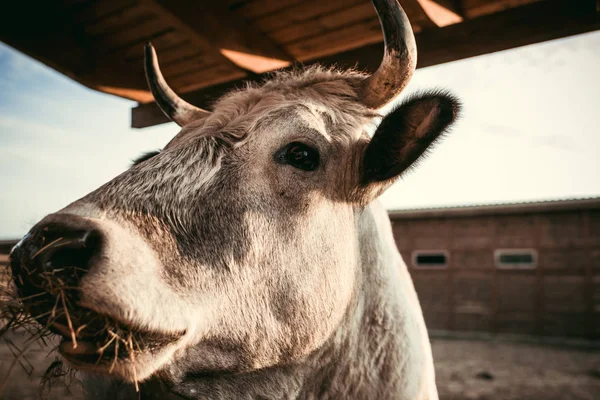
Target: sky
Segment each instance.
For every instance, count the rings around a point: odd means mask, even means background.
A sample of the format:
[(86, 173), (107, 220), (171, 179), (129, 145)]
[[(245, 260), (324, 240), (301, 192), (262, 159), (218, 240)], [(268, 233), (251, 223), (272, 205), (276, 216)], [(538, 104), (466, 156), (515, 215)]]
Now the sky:
[[(404, 176), (380, 198), (388, 209), (414, 208), (600, 196), (600, 190), (600, 31), (417, 70), (405, 93), (441, 88), (448, 89), (463, 101), (463, 117), (418, 167)], [(18, 238), (25, 234), (35, 222), (75, 200), (127, 169), (135, 157), (146, 151), (161, 148), (179, 129), (172, 123), (139, 130), (130, 128), (130, 110), (136, 103), (90, 90), (0, 42), (0, 239)]]

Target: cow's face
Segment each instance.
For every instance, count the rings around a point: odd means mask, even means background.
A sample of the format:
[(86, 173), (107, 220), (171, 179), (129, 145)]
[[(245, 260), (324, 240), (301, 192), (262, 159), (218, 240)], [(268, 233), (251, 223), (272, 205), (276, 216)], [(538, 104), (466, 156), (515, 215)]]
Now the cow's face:
[(182, 370), (197, 373), (240, 372), (296, 361), (318, 348), (332, 335), (359, 292), (361, 274), (356, 214), (410, 166), (455, 118), (458, 107), (452, 98), (438, 94), (412, 99), (385, 118), (371, 141), (362, 129), (374, 115), (361, 94), (362, 74), (314, 69), (300, 74), (285, 74), (259, 88), (250, 88), (225, 96), (211, 114), (180, 112), (187, 119), (181, 132), (159, 153), (143, 161), (73, 204), (39, 222), (13, 251), (10, 262), (23, 303), (41, 324), (64, 337), (59, 352), (75, 367), (114, 374), (128, 380), (144, 379), (160, 371)]

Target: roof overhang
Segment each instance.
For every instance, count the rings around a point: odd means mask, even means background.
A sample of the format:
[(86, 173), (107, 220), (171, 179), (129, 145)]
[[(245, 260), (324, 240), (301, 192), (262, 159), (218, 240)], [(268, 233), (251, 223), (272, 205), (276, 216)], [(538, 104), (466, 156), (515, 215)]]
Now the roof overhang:
[[(226, 91), (242, 86), (245, 81), (261, 81), (270, 70), (314, 63), (352, 67), (373, 72), (379, 64), (383, 51), (381, 29), (370, 0), (231, 0), (213, 1), (175, 0), (45, 0), (37, 3), (33, 14), (30, 2), (14, 2), (0, 17), (0, 36), (1, 40), (92, 89), (137, 101), (139, 105), (132, 110), (132, 126), (138, 128), (168, 122), (153, 102), (145, 81), (143, 67), (143, 45), (150, 40), (156, 48), (166, 80), (185, 100), (207, 109)], [(600, 28), (600, 0), (400, 0), (410, 20), (416, 35), (419, 57), (419, 68), (596, 30)]]
[[(530, 4), (483, 16), (452, 25), (423, 30), (415, 34), (419, 54), (417, 69), (504, 50), (584, 33), (600, 29), (600, 0), (557, 0), (550, 0)], [(306, 65), (317, 63), (325, 65), (337, 65), (341, 67), (357, 67), (362, 70), (374, 72), (379, 65), (383, 52), (382, 43), (373, 43), (365, 46), (307, 62)], [(189, 102), (205, 109), (210, 109), (215, 100), (228, 91), (243, 86), (246, 81), (256, 82), (264, 80), (268, 74), (257, 74), (187, 93), (181, 96)], [(140, 104), (132, 109), (131, 127), (142, 128), (169, 122), (154, 102), (145, 104)]]

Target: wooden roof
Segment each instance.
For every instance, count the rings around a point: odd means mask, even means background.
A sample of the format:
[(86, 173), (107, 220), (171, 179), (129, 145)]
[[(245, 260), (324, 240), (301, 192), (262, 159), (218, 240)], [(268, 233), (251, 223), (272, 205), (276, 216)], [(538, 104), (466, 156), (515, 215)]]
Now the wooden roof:
[[(242, 80), (259, 80), (263, 73), (297, 63), (321, 62), (374, 70), (378, 65), (382, 52), (382, 35), (374, 9), (370, 0), (45, 0), (34, 4), (25, 1), (15, 2), (0, 15), (0, 40), (43, 62), (88, 87), (140, 102), (140, 106), (133, 109), (132, 126), (141, 127), (166, 122), (146, 87), (142, 63), (143, 45), (150, 40), (156, 48), (163, 72), (169, 84), (189, 101), (205, 108), (224, 91), (241, 84)], [(400, 0), (416, 32), (421, 67), (598, 29), (600, 25), (598, 9), (599, 0)]]

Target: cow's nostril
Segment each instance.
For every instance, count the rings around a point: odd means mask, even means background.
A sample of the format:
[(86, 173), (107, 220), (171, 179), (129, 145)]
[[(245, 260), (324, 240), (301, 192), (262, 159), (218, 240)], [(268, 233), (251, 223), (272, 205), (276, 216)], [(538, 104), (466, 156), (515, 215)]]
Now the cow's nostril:
[(12, 251), (10, 257), (10, 266), (18, 296), (26, 309), (39, 322), (45, 326), (50, 322), (60, 324), (68, 324), (61, 319), (76, 302), (79, 295), (79, 287), (81, 280), (89, 270), (94, 257), (101, 252), (103, 234), (96, 226), (84, 219), (75, 216), (57, 214), (48, 218), (49, 222), (37, 224)]
[(46, 235), (46, 245), (40, 249), (36, 255), (39, 259), (39, 265), (43, 271), (65, 275), (73, 273), (77, 276), (86, 271), (90, 260), (99, 247), (99, 235), (94, 231), (84, 231), (58, 232), (54, 231), (51, 235)]
[(16, 279), (26, 287), (31, 286), (30, 290), (54, 291), (59, 288), (74, 288), (89, 269), (90, 263), (95, 254), (100, 253), (101, 243), (101, 232), (86, 221), (69, 215), (58, 215), (48, 223), (35, 227), (27, 236), (13, 251), (11, 255), (11, 268)]

